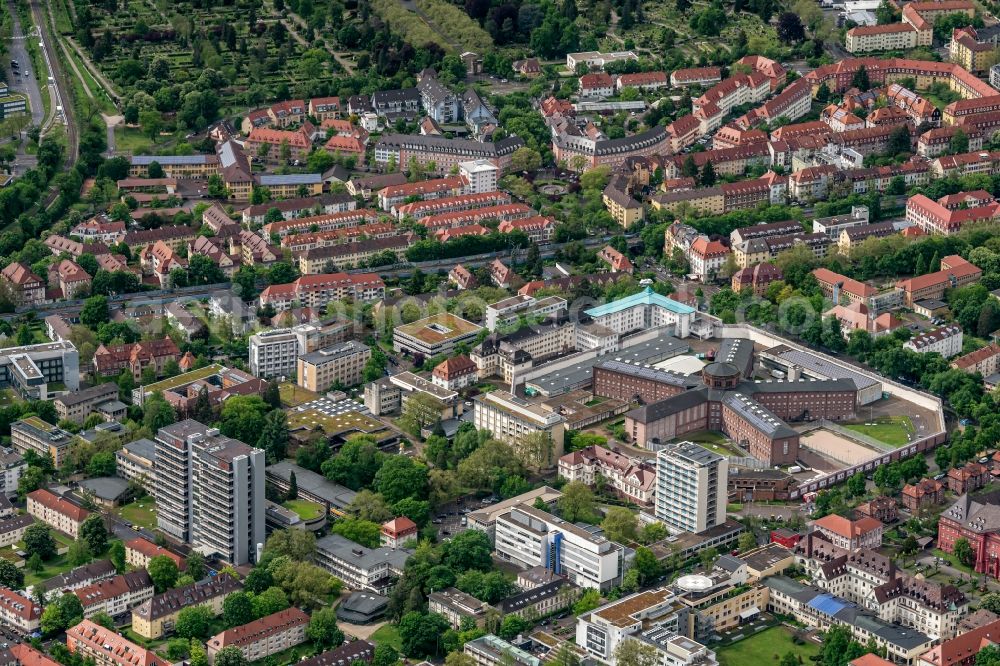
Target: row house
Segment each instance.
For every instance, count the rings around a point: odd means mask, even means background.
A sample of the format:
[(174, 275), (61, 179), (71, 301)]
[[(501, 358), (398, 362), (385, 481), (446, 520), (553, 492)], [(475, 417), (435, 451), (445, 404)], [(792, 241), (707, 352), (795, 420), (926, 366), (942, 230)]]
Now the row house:
[(937, 479), (925, 478), (914, 484), (907, 484), (903, 489), (901, 495), (901, 502), (906, 509), (915, 514), (925, 509), (941, 504), (945, 501), (946, 485)]
[(378, 212), (371, 209), (356, 209), (346, 211), (281, 220), (264, 225), (261, 230), (268, 237), (278, 236), (283, 237), (289, 234), (316, 231), (327, 231), (336, 229), (353, 227), (378, 221)]
[(540, 244), (551, 242), (553, 238), (556, 226), (556, 222), (553, 217), (536, 215), (531, 217), (503, 221), (498, 225), (497, 230), (502, 233), (509, 233), (515, 231), (520, 231), (526, 234), (532, 242)]
[(209, 663), (213, 663), (219, 652), (228, 647), (237, 647), (248, 662), (254, 662), (290, 649), (305, 642), (307, 638), (305, 631), (310, 621), (309, 615), (296, 606), (263, 617), (246, 624), (228, 629), (209, 639), (206, 644), (206, 650)]
[(700, 120), (691, 114), (687, 114), (678, 118), (672, 122), (666, 127), (670, 150), (670, 154), (678, 154), (695, 143), (702, 134)]
[(831, 239), (824, 233), (808, 233), (801, 232), (782, 236), (773, 236), (764, 238), (752, 239), (732, 248), (736, 264), (739, 268), (743, 268), (774, 259), (780, 253), (800, 245), (805, 247), (811, 251), (815, 257), (820, 258), (825, 257), (831, 244)]
[(141, 229), (129, 231), (122, 241), (129, 249), (133, 256), (137, 255), (143, 249), (158, 242), (162, 242), (173, 250), (178, 251), (196, 238), (197, 230), (191, 227), (175, 225), (173, 226), (165, 226), (152, 229)]
[(978, 373), (985, 378), (1000, 371), (1000, 345), (994, 342), (986, 346), (959, 357), (951, 362), (951, 367), (970, 373)]
[(820, 119), (829, 126), (832, 131), (837, 132), (841, 132), (864, 128), (865, 126), (865, 121), (844, 107), (834, 104), (830, 104), (821, 112)]
[(944, 205), (949, 198), (947, 197), (934, 201), (922, 194), (918, 194), (908, 199), (906, 209), (906, 220), (929, 234), (942, 234), (949, 235), (958, 232), (965, 225), (991, 221), (1000, 217), (1000, 204), (994, 202), (984, 205), (967, 208), (955, 208)]
[(892, 83), (886, 88), (885, 97), (892, 106), (904, 111), (914, 125), (919, 126), (926, 123), (936, 128), (941, 122), (941, 112), (931, 101), (896, 83)]
[(0, 624), (12, 628), (22, 635), (28, 635), (38, 630), (43, 609), (31, 599), (12, 590), (0, 587)]
[(771, 159), (768, 144), (752, 144), (728, 149), (703, 151), (684, 155), (677, 155), (670, 158), (664, 163), (664, 178), (676, 178), (681, 176), (684, 163), (691, 156), (699, 170), (703, 169), (706, 163), (711, 162), (716, 173), (722, 175), (742, 176), (747, 169), (754, 166), (770, 164)]
[(722, 127), (713, 135), (711, 147), (715, 149), (731, 148), (752, 143), (766, 143), (768, 140), (768, 135), (760, 129), (753, 128), (749, 129), (745, 129), (733, 123), (731, 123)]
[(603, 98), (612, 96), (615, 92), (615, 83), (613, 78), (609, 74), (602, 72), (584, 74), (578, 79), (580, 97), (595, 98)]
[(659, 71), (618, 75), (615, 84), (618, 92), (627, 87), (632, 87), (647, 91), (670, 87), (670, 82), (665, 72)]
[(384, 188), (377, 194), (380, 208), (385, 211), (389, 211), (394, 207), (409, 200), (427, 200), (460, 195), (464, 193), (467, 183), (460, 175), (403, 184)]
[[(899, 125), (890, 124), (833, 134), (830, 140), (832, 144), (842, 150), (848, 148), (852, 149), (863, 155), (881, 154), (888, 150), (891, 138)], [(912, 124), (908, 122), (910, 135), (911, 149), (914, 142), (915, 129)]]
[(156, 640), (173, 631), (180, 612), (185, 608), (195, 606), (207, 607), (216, 617), (222, 614), (224, 601), (229, 595), (242, 589), (242, 584), (234, 577), (227, 575), (218, 575), (193, 583), (168, 590), (139, 605), (132, 610), (132, 630), (138, 635), (148, 640)]
[(228, 246), (223, 242), (214, 237), (199, 236), (188, 248), (188, 257), (199, 255), (204, 256), (211, 260), (227, 277), (231, 278), (240, 265), (241, 258), (232, 256), (227, 252)]
[(992, 176), (1000, 172), (1000, 151), (989, 152), (985, 150), (954, 155), (941, 156), (931, 162), (931, 171), (935, 177), (956, 177), (975, 174), (984, 174)]
[(804, 79), (799, 79), (789, 85), (780, 93), (760, 106), (734, 121), (736, 125), (745, 128), (749, 128), (762, 123), (771, 123), (779, 119), (793, 121), (809, 113), (812, 101), (812, 91), (809, 82)]
[(330, 193), (315, 197), (307, 197), (273, 201), (262, 204), (252, 205), (244, 209), (241, 214), (242, 223), (252, 228), (264, 224), (267, 214), (272, 210), (276, 210), (280, 213), (283, 220), (288, 220), (313, 215), (325, 215), (353, 211), (358, 207), (354, 197), (346, 193), (340, 194)]
[(82, 604), (85, 618), (90, 618), (99, 613), (105, 613), (113, 618), (129, 612), (133, 608), (153, 598), (154, 592), (154, 585), (146, 569), (140, 569), (97, 582), (73, 591)]
[[(981, 151), (983, 144), (983, 133), (977, 127), (963, 123), (959, 125), (947, 126), (931, 129), (921, 134), (917, 141), (917, 154), (928, 159), (940, 156), (950, 151), (953, 138), (961, 131), (968, 139), (968, 149), (977, 153)], [(984, 115), (996, 116), (997, 126), (1000, 129), (1000, 113)], [(979, 116), (969, 116), (962, 119), (972, 121)]]
[(310, 99), (308, 106), (309, 115), (322, 122), (323, 120), (332, 119), (339, 117), (341, 113), (340, 97), (334, 96), (332, 97), (326, 97)]
[(894, 223), (890, 221), (880, 223), (864, 225), (843, 229), (840, 234), (837, 245), (841, 253), (849, 257), (853, 250), (870, 238), (886, 238), (899, 232)]
[(71, 653), (85, 659), (93, 660), (96, 666), (170, 666), (170, 662), (160, 657), (154, 652), (129, 641), (114, 630), (107, 628), (88, 619), (84, 619), (80, 623), (66, 630), (66, 645)]
[(945, 126), (960, 129), (970, 138), (969, 147), (970, 151), (977, 149), (977, 144), (973, 143), (972, 137), (977, 134), (981, 135), (978, 147), (982, 149), (982, 142), (987, 137), (993, 136), (1000, 128), (1000, 111), (990, 111), (992, 112), (977, 113), (959, 117), (954, 125)]
[(335, 135), (327, 139), (323, 146), (324, 149), (335, 157), (353, 157), (355, 161), (356, 166), (364, 165), (366, 160), (366, 142), (358, 137), (350, 136)]
[(579, 482), (589, 486), (594, 486), (598, 477), (604, 480), (606, 487), (611, 487), (618, 496), (642, 506), (652, 506), (655, 489), (655, 467), (639, 458), (632, 458), (622, 453), (599, 446), (592, 446), (564, 455), (558, 461), (558, 476), (569, 482)]
[(271, 165), (284, 164), (288, 161), (304, 161), (312, 148), (311, 138), (302, 130), (295, 131), (277, 130), (266, 128), (255, 128), (250, 133), (245, 142), (245, 152), (252, 157), (258, 158)]
[(755, 72), (748, 74), (737, 74), (726, 79), (712, 87), (699, 97), (691, 101), (693, 110), (696, 113), (707, 106), (712, 105), (720, 110), (723, 116), (728, 115), (734, 107), (750, 103), (757, 103), (763, 101), (771, 92), (770, 79), (762, 73)]
[(956, 124), (958, 118), (969, 115), (976, 114), (1000, 111), (1000, 92), (995, 94), (978, 98), (958, 100), (947, 105), (944, 110), (942, 117), (942, 122), (947, 125), (951, 125)]
[(725, 212), (741, 209), (755, 208), (760, 203), (778, 204), (784, 201), (787, 190), (787, 177), (770, 172), (762, 178), (720, 184), (723, 195)]
[(90, 516), (90, 512), (45, 489), (37, 489), (27, 495), (27, 512), (36, 519), (75, 539), (79, 537), (79, 529), (83, 522)]
[(304, 275), (291, 283), (267, 286), (259, 297), (262, 306), (271, 305), (277, 312), (298, 305), (315, 309), (323, 308), (332, 301), (350, 301), (363, 303), (377, 301), (385, 297), (385, 284), (377, 274), (351, 273), (334, 273)]
[(369, 224), (357, 227), (353, 227), (289, 235), (281, 238), (280, 247), (284, 250), (288, 250), (294, 253), (315, 247), (320, 247), (370, 238), (385, 238), (398, 235), (404, 230), (389, 222), (385, 223)]
[(282, 259), (282, 253), (280, 247), (269, 242), (270, 239), (248, 230), (241, 230), (238, 237), (240, 259), (242, 263), (249, 266), (264, 265), (270, 265)]
[(398, 118), (412, 119), (418, 116), (421, 110), (421, 93), (415, 88), (403, 88), (405, 89), (383, 90), (373, 92), (371, 99), (371, 105), (374, 112), (378, 115), (393, 121)]
[(721, 68), (716, 66), (711, 67), (683, 68), (670, 73), (670, 85), (673, 87), (685, 87), (694, 85), (705, 86), (721, 81)]
[(435, 214), (468, 210), (511, 203), (512, 197), (507, 193), (498, 191), (444, 197), (428, 201), (420, 201), (401, 205), (394, 208), (392, 212), (394, 217), (398, 220), (402, 220), (407, 217), (417, 220), (423, 217)]
[(465, 226), (441, 229), (437, 230), (434, 235), (435, 239), (439, 242), (444, 243), (463, 236), (486, 236), (493, 232), (484, 226), (477, 224), (473, 224)]
[(487, 220), (494, 220), (501, 223), (508, 221), (527, 218), (535, 215), (534, 209), (523, 203), (516, 202), (512, 203), (496, 205), (467, 210), (423, 216), (416, 222), (430, 230), (459, 226), (474, 223), (482, 223)]
[(414, 234), (408, 234), (386, 238), (365, 240), (309, 249), (296, 256), (300, 273), (304, 275), (326, 273), (331, 265), (337, 270), (364, 266), (375, 257), (386, 257), (390, 254), (394, 255), (393, 263), (404, 260), (406, 251), (413, 243)]
[(899, 108), (890, 106), (873, 110), (867, 117), (865, 121), (865, 127), (869, 128), (887, 126), (897, 126), (905, 123), (909, 118), (905, 111)]
[(918, 89), (927, 89), (936, 83), (943, 83), (964, 98), (976, 98), (997, 95), (996, 90), (958, 64), (902, 58), (886, 58), (864, 57), (862, 58), (846, 58), (832, 64), (819, 67), (807, 74), (805, 78), (810, 81), (814, 93), (825, 83), (832, 92), (842, 92), (852, 87), (853, 78), (862, 67), (866, 70), (873, 85), (881, 85), (905, 78), (912, 78), (916, 80)]

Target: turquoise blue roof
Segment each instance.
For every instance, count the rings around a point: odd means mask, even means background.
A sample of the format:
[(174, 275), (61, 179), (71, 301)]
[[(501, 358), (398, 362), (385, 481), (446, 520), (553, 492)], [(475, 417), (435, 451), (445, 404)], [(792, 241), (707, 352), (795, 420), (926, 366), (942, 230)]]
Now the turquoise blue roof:
[(648, 306), (653, 305), (663, 308), (680, 315), (692, 314), (696, 312), (694, 308), (654, 292), (651, 287), (646, 287), (644, 290), (632, 295), (586, 310), (586, 314), (594, 318), (629, 309), (638, 306)]

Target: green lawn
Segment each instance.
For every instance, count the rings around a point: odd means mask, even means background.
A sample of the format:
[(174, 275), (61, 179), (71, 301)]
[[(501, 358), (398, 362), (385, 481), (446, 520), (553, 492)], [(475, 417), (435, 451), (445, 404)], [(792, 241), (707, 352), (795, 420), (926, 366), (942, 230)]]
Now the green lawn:
[(715, 650), (720, 666), (742, 666), (775, 663), (781, 659), (787, 652), (791, 652), (802, 659), (803, 663), (809, 663), (812, 657), (818, 654), (821, 648), (810, 641), (800, 645), (793, 644), (791, 631), (784, 627), (772, 627), (728, 646)]
[(391, 646), (401, 653), (402, 647), (401, 638), (399, 634), (398, 629), (395, 625), (386, 624), (381, 627), (372, 634), (371, 639), (375, 644), (385, 643)]
[(901, 447), (910, 442), (910, 436), (916, 431), (908, 416), (895, 416), (881, 417), (874, 422), (843, 425), (848, 429), (862, 434), (894, 447)]
[(297, 499), (295, 500), (288, 500), (283, 503), (282, 506), (296, 513), (303, 521), (310, 521), (322, 515), (324, 511), (324, 507), (316, 503)]
[(66, 572), (74, 568), (66, 556), (58, 556), (45, 563), (45, 566), (38, 574), (26, 566), (23, 570), (25, 574), (25, 586), (30, 586), (58, 575)]
[(724, 435), (720, 433), (711, 431), (699, 431), (680, 438), (676, 441), (690, 441), (698, 444), (704, 448), (724, 456), (737, 456), (746, 455)]
[(154, 529), (156, 526), (156, 508), (154, 499), (148, 496), (141, 499), (121, 507), (116, 510), (117, 513), (123, 520), (148, 529)]
[(155, 145), (139, 128), (120, 125), (115, 128), (115, 136), (116, 150), (135, 154), (148, 152), (152, 154), (156, 154)]

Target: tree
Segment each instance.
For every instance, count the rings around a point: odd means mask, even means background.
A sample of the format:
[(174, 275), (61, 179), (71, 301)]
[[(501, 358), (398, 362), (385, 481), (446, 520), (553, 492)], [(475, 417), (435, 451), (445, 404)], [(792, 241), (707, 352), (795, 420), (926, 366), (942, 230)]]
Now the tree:
[(214, 615), (210, 607), (206, 605), (197, 605), (183, 608), (178, 614), (174, 629), (177, 635), (190, 639), (198, 638), (204, 640), (210, 636)]
[(634, 513), (622, 507), (611, 507), (607, 511), (601, 525), (608, 539), (617, 542), (636, 542), (638, 526), (638, 519)]
[(641, 546), (636, 549), (635, 557), (632, 566), (639, 576), (639, 584), (643, 586), (649, 585), (656, 581), (665, 573), (662, 565), (651, 550), (645, 547)]
[(784, 12), (778, 16), (777, 34), (780, 40), (787, 44), (793, 44), (802, 42), (805, 37), (805, 31), (801, 20), (797, 13), (793, 12)]
[(80, 566), (91, 561), (92, 557), (85, 541), (81, 540), (76, 540), (71, 543), (67, 552), (66, 557), (70, 564), (74, 566)]
[(877, 8), (875, 13), (876, 15), (878, 25), (886, 25), (899, 22), (901, 18), (900, 12), (890, 5), (887, 0), (883, 0)]
[(799, 663), (798, 658), (793, 651), (788, 651), (790, 652), (786, 652), (779, 663), (779, 666), (800, 666)]
[(163, 592), (173, 587), (177, 580), (179, 573), (178, 567), (174, 560), (165, 555), (158, 555), (150, 559), (147, 569), (150, 577), (158, 594)]
[(79, 532), (80, 539), (85, 542), (90, 553), (96, 557), (101, 555), (107, 550), (108, 542), (108, 533), (102, 516), (98, 514), (92, 514), (81, 524)]
[(990, 644), (980, 648), (975, 657), (975, 666), (1000, 666), (1000, 648), (995, 644)]
[(969, 152), (969, 139), (966, 133), (962, 130), (958, 128), (949, 141), (949, 152), (957, 154)]
[(286, 556), (295, 561), (302, 562), (310, 561), (316, 549), (316, 538), (312, 531), (296, 529), (275, 530), (265, 543), (264, 552), (276, 556)]
[(989, 593), (981, 597), (980, 603), (980, 607), (995, 613), (1000, 614), (1000, 593)]
[(738, 548), (741, 552), (751, 550), (756, 547), (757, 543), (753, 532), (748, 530), (741, 534), (738, 540)]
[(698, 168), (693, 155), (689, 154), (682, 163), (681, 175), (685, 177), (690, 177), (694, 178), (698, 176)]
[(318, 607), (326, 602), (327, 596), (339, 590), (342, 585), (341, 582), (319, 567), (308, 562), (294, 562), (281, 557), (286, 561), (271, 571), (276, 584), (286, 593), (290, 604), (301, 606)]
[(228, 627), (234, 627), (246, 624), (256, 619), (251, 594), (243, 591), (237, 591), (227, 596), (223, 603), (223, 620)]
[(92, 477), (101, 477), (114, 476), (116, 469), (116, 460), (113, 452), (102, 451), (94, 454), (87, 466), (87, 474)]
[(204, 555), (199, 552), (192, 550), (186, 558), (186, 572), (196, 581), (202, 580), (207, 573), (207, 568)]
[(512, 640), (517, 636), (525, 632), (533, 626), (532, 622), (517, 615), (510, 614), (505, 616), (502, 621), (498, 633), (500, 637), (506, 640)]
[(857, 472), (848, 480), (847, 487), (848, 491), (852, 497), (858, 497), (865, 494), (866, 486), (866, 480), (864, 474), (861, 472)]
[(586, 521), (594, 516), (596, 510), (596, 506), (593, 493), (590, 488), (581, 482), (575, 481), (566, 485), (563, 490), (563, 496), (559, 499), (557, 504), (561, 517), (570, 522)]
[(259, 395), (232, 396), (224, 402), (220, 415), (220, 430), (224, 435), (249, 443), (257, 443), (264, 431), (267, 414), (269, 407)]
[(220, 650), (216, 655), (212, 666), (249, 666), (249, 662), (239, 647), (235, 646), (228, 646)]
[[(279, 409), (275, 409), (264, 417), (264, 425), (256, 445), (265, 451), (266, 459), (271, 465), (284, 459), (289, 435), (288, 430), (286, 413)], [(227, 403), (232, 401), (227, 399)]]
[(80, 313), (80, 322), (85, 326), (93, 330), (97, 330), (101, 324), (106, 323), (110, 320), (108, 306), (108, 302), (106, 297), (102, 295), (95, 295), (86, 299)]
[(126, 569), (126, 552), (124, 544), (119, 540), (117, 540), (112, 543), (109, 555), (110, 561), (114, 564), (115, 568), (118, 573), (124, 573)]
[(702, 169), (699, 179), (702, 186), (706, 187), (710, 187), (714, 185), (717, 179), (715, 171), (711, 161), (706, 161)]
[(363, 546), (370, 548), (377, 548), (381, 539), (381, 526), (379, 523), (351, 518), (342, 518), (334, 523), (331, 528), (332, 532)]
[(6, 559), (0, 559), (0, 586), (16, 590), (22, 589), (24, 584), (24, 573), (10, 561)]
[(305, 632), (307, 637), (311, 640), (318, 650), (329, 650), (340, 646), (344, 641), (344, 634), (337, 626), (336, 611), (332, 608), (322, 608), (312, 613)]
[(165, 174), (163, 169), (159, 162), (153, 159), (148, 166), (147, 171), (148, 177), (152, 179), (156, 179), (163, 178)]
[(866, 67), (862, 64), (852, 77), (851, 86), (856, 87), (863, 92), (869, 90), (871, 87), (870, 79)]
[(953, 545), (953, 553), (958, 560), (963, 564), (970, 567), (974, 565), (976, 556), (975, 553), (967, 539), (963, 537), (956, 540)]
[(407, 497), (422, 499), (427, 497), (427, 487), (428, 471), (426, 467), (405, 456), (390, 456), (380, 467), (374, 478), (374, 487), (391, 505)]
[(25, 552), (31, 557), (37, 555), (42, 561), (50, 559), (56, 555), (57, 549), (56, 543), (48, 526), (42, 523), (35, 523), (28, 527), (24, 534)]
[(836, 666), (844, 663), (849, 646), (852, 641), (851, 629), (846, 625), (836, 625), (829, 628), (823, 637), (822, 646), (820, 655), (823, 666)]
[(640, 532), (639, 539), (643, 544), (651, 544), (667, 538), (668, 532), (666, 528), (662, 523), (655, 522), (644, 525)]
[(290, 604), (287, 596), (281, 588), (276, 586), (272, 586), (252, 598), (254, 613), (255, 617), (264, 617), (288, 608)]
[(600, 606), (601, 602), (601, 596), (599, 591), (595, 589), (587, 589), (580, 597), (574, 605), (573, 610), (574, 615), (578, 616), (584, 614), (593, 610)]
[(901, 124), (892, 131), (889, 138), (889, 144), (886, 152), (891, 155), (910, 152), (912, 148), (909, 126), (905, 124)]
[(176, 412), (171, 404), (166, 401), (159, 393), (155, 393), (146, 399), (143, 405), (143, 425), (155, 434), (159, 429), (175, 423), (177, 419)]
[(620, 642), (614, 653), (615, 661), (618, 666), (656, 666), (659, 662), (659, 657), (655, 647), (634, 639), (627, 639)]
[(458, 534), (444, 545), (441, 562), (455, 571), (467, 571), (473, 569), (488, 571), (492, 565), (491, 555), (492, 547), (487, 533), (477, 530), (467, 530)]
[(516, 150), (511, 156), (511, 166), (514, 171), (520, 171), (531, 172), (535, 171), (541, 166), (542, 160), (541, 156), (536, 150), (524, 146)]
[(449, 622), (441, 615), (434, 613), (423, 613), (412, 611), (403, 616), (399, 623), (398, 629), (402, 645), (403, 654), (412, 658), (441, 657), (442, 652), (442, 644), (441, 637), (450, 627)]
[(376, 646), (372, 662), (372, 666), (396, 666), (399, 661), (399, 653), (390, 645), (380, 641)]

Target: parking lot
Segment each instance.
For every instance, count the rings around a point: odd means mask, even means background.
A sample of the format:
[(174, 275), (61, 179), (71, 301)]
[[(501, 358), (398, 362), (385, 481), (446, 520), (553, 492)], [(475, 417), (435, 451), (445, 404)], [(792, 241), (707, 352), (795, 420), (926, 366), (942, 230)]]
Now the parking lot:
[[(464, 520), (467, 514), (479, 510), (499, 501), (499, 498), (493, 497), (482, 499), (469, 495), (459, 499), (442, 507), (432, 518), (432, 522), (437, 528), (438, 539), (442, 540), (450, 538), (468, 528)], [(483, 503), (488, 499), (488, 503)]]

